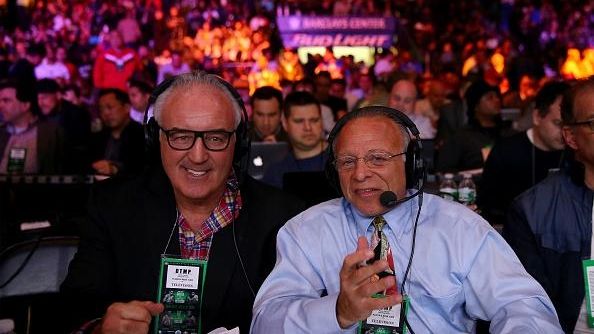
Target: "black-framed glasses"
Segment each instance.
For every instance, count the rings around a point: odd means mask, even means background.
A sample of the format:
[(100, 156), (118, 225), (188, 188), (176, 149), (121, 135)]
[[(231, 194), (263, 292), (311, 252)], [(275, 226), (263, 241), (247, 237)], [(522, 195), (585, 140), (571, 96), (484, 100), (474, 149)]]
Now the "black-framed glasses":
[(594, 118), (589, 120), (579, 121), (574, 122), (567, 124), (570, 126), (575, 126), (586, 125), (589, 127), (590, 131), (594, 132)]
[(236, 131), (213, 130), (207, 131), (197, 131), (175, 128), (167, 130), (159, 126), (159, 129), (165, 134), (168, 143), (171, 148), (175, 150), (182, 151), (191, 149), (194, 145), (197, 138), (201, 138), (206, 149), (212, 151), (224, 151), (229, 145), (231, 137)]
[(365, 156), (361, 157), (349, 156), (341, 156), (334, 159), (333, 164), (337, 171), (348, 171), (354, 169), (358, 160), (363, 160), (368, 167), (373, 168), (382, 167), (388, 164), (392, 158), (402, 155), (406, 154), (406, 152), (392, 154), (385, 152), (368, 152)]

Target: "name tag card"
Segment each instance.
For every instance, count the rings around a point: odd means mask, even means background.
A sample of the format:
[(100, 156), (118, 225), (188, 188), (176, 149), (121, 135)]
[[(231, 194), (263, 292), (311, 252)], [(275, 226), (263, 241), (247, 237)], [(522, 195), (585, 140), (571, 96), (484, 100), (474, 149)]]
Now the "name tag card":
[(178, 333), (201, 334), (201, 309), (206, 267), (207, 265), (206, 261), (176, 258), (163, 256), (161, 260), (160, 277), (158, 291), (158, 302), (163, 303), (165, 307), (163, 313), (156, 317), (155, 330), (155, 334), (173, 334)]
[(585, 293), (587, 313), (587, 324), (589, 328), (594, 328), (594, 303), (593, 305), (594, 297), (594, 260), (591, 259), (587, 260), (582, 261), (584, 277), (585, 289)]
[[(365, 321), (361, 321), (358, 328), (358, 334), (406, 334), (407, 332), (404, 320), (408, 311), (408, 298), (404, 295), (402, 303), (384, 309), (374, 310), (370, 316)], [(373, 298), (383, 298), (383, 295), (377, 295)]]
[(23, 173), (25, 169), (25, 162), (27, 151), (25, 148), (11, 148), (9, 152), (9, 157), (7, 165), (7, 173)]

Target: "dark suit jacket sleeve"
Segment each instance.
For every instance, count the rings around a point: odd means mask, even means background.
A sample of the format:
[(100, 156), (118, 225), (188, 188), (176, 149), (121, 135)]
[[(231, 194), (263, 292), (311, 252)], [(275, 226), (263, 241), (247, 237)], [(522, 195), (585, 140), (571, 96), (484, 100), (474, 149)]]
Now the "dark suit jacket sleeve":
[(524, 207), (521, 204), (520, 199), (513, 202), (508, 214), (506, 222), (504, 226), (503, 235), (506, 240), (515, 252), (529, 274), (533, 276), (543, 287), (552, 300), (556, 294), (554, 287), (548, 274), (546, 269), (545, 262), (541, 255), (537, 240), (529, 224)]
[(78, 251), (69, 266), (69, 272), (61, 287), (61, 291), (65, 306), (67, 307), (70, 321), (66, 325), (71, 329), (76, 328), (85, 322), (102, 316), (113, 297), (115, 278), (112, 247), (100, 209), (102, 207), (101, 203), (108, 199), (94, 191), (90, 195), (88, 207), (88, 218), (80, 227), (81, 240)]

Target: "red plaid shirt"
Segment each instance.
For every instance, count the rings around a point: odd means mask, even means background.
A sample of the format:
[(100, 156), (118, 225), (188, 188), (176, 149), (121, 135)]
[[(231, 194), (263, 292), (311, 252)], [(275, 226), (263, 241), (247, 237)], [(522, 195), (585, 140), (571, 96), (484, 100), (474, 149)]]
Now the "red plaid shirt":
[(232, 174), (227, 182), (225, 191), (218, 205), (213, 211), (207, 219), (203, 221), (198, 231), (194, 233), (185, 218), (180, 214), (178, 219), (180, 248), (182, 257), (191, 259), (208, 260), (210, 247), (211, 247), (213, 235), (224, 227), (233, 222), (238, 216), (242, 206), (242, 201), (237, 178)]

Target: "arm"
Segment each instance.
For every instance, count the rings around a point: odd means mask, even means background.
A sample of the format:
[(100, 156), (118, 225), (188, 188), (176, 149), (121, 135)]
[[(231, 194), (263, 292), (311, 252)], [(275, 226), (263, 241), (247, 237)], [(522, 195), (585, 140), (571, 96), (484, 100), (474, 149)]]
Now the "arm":
[[(556, 313), (552, 303), (540, 285), (525, 271), (520, 262), (506, 243), (495, 231), (491, 230), (485, 235), (474, 256), (463, 284), (466, 301), (466, 311), (472, 317), (491, 321), (490, 333), (562, 333)], [(493, 268), (486, 271), (485, 268)]]
[(525, 211), (522, 207), (520, 201), (516, 200), (512, 204), (510, 209), (504, 226), (503, 235), (505, 239), (509, 244), (529, 274), (537, 280), (543, 287), (550, 297), (554, 299), (556, 294), (554, 293), (553, 284), (549, 276), (546, 272), (545, 265), (538, 248), (537, 240), (528, 222)]
[(315, 264), (305, 249), (301, 248), (302, 242), (285, 227), (279, 233), (277, 241), (277, 263), (275, 268), (262, 286), (255, 301), (251, 331), (255, 333), (300, 333), (304, 332), (335, 333), (353, 330), (352, 325), (368, 316), (372, 309), (379, 309), (400, 302), (400, 296), (393, 296), (372, 300), (371, 295), (395, 284), (393, 277), (387, 277), (372, 284), (368, 283), (371, 276), (387, 267), (386, 261), (379, 261), (367, 267), (359, 268), (357, 264), (374, 256), (369, 250), (365, 239), (361, 237), (359, 249), (346, 257), (341, 272), (335, 275), (340, 276), (341, 292), (325, 294), (327, 287), (320, 272), (321, 265)]

